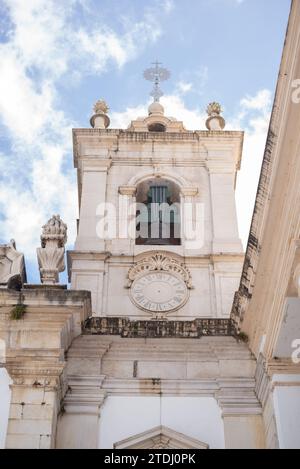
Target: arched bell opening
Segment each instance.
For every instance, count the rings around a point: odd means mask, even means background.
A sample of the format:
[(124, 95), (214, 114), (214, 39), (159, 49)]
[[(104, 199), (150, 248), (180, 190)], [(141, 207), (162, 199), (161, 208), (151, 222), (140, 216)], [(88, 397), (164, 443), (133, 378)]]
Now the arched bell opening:
[(175, 183), (164, 178), (155, 178), (141, 182), (137, 187), (136, 200), (137, 204), (136, 219), (136, 245), (181, 245), (181, 240), (180, 235), (181, 231), (180, 208), (180, 192), (179, 188)]
[(160, 123), (156, 122), (158, 123), (153, 123), (148, 126), (148, 131), (151, 132), (165, 132), (166, 130), (166, 126), (164, 124)]

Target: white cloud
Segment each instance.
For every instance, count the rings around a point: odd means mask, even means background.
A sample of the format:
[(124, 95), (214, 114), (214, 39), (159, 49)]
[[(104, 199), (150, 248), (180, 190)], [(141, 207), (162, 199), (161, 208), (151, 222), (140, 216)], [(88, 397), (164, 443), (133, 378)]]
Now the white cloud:
[(198, 129), (203, 127), (205, 120), (205, 114), (200, 108), (189, 109), (186, 107), (184, 102), (182, 98), (176, 95), (168, 95), (163, 97), (161, 101), (165, 108), (165, 115), (174, 117), (179, 120), (183, 121), (184, 126), (189, 130), (193, 130)]
[(271, 103), (272, 95), (271, 91), (267, 89), (263, 89), (258, 92), (255, 96), (247, 96), (241, 100), (241, 107), (245, 110), (256, 110), (266, 112), (269, 110)]
[[(150, 43), (155, 42), (160, 36), (162, 32), (157, 18), (159, 9), (149, 7), (145, 9), (143, 19), (134, 23), (127, 17), (123, 18), (123, 25), (126, 30), (123, 34), (118, 34), (101, 22), (95, 22), (92, 28), (86, 29), (80, 28), (78, 31), (72, 32), (72, 42), (83, 58), (82, 67), (86, 66), (86, 70), (90, 72), (92, 71), (96, 72), (104, 70), (110, 60), (114, 61), (119, 68), (123, 66), (127, 62), (135, 58), (140, 51)], [(167, 14), (171, 10), (166, 7), (167, 3), (163, 5)]]
[(147, 106), (147, 104), (127, 108), (125, 111), (117, 112), (112, 112), (110, 115), (111, 124), (110, 127), (112, 128), (116, 128), (125, 129), (129, 126), (131, 121), (136, 119), (138, 117), (147, 115), (147, 108), (150, 103), (150, 100)]
[(173, 0), (163, 0), (163, 7), (166, 13), (170, 13), (175, 7), (174, 2)]
[(193, 84), (190, 82), (183, 81), (179, 81), (177, 84), (176, 88), (178, 89), (179, 94), (183, 94), (183, 95), (189, 92), (193, 89)]
[(271, 91), (267, 90), (261, 90), (254, 96), (248, 96), (241, 100), (239, 118), (235, 120), (235, 125), (237, 125), (245, 131), (245, 135), (242, 165), (241, 170), (238, 175), (236, 193), (237, 208), (240, 234), (245, 248), (248, 238), (249, 232), (259, 178), (271, 113), (272, 95)]
[(184, 95), (188, 93), (194, 93), (199, 95), (203, 95), (204, 89), (208, 81), (208, 69), (207, 65), (197, 69), (191, 70), (186, 70), (181, 76), (175, 87), (175, 93), (180, 95)]
[[(192, 130), (202, 128), (205, 121), (205, 115), (201, 110), (196, 108), (191, 110), (187, 108), (181, 96), (175, 94), (171, 95), (167, 95), (162, 97), (160, 101), (164, 107), (166, 116), (170, 116), (182, 121), (187, 129)], [(131, 120), (137, 119), (139, 117), (143, 117), (148, 115), (148, 107), (152, 100), (149, 100), (146, 104), (137, 106), (132, 108), (128, 108), (122, 112), (113, 112), (111, 115), (111, 127), (120, 128), (127, 128), (130, 124)]]

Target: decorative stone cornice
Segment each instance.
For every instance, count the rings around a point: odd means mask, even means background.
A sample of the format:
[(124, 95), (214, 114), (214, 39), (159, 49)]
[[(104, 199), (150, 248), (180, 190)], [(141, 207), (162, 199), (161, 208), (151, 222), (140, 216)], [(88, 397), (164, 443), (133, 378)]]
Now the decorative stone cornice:
[(22, 358), (20, 357), (12, 363), (8, 362), (5, 366), (12, 380), (14, 385), (25, 387), (32, 387), (36, 389), (43, 389), (52, 390), (61, 389), (63, 372), (64, 372), (65, 363), (57, 364), (49, 362), (47, 368), (45, 362), (35, 363), (35, 367), (31, 364), (22, 363)]
[(255, 384), (254, 380), (250, 381), (251, 380), (223, 380), (221, 379), (218, 381), (220, 389), (216, 395), (220, 407), (221, 407), (223, 416), (236, 415), (260, 415), (262, 412), (262, 407), (255, 393)]
[(149, 396), (178, 396), (211, 397), (216, 399), (222, 411), (222, 416), (239, 415), (260, 415), (262, 412), (262, 408), (255, 394), (255, 384), (253, 379), (244, 378), (226, 379), (184, 379), (186, 380), (174, 379), (170, 380), (166, 379), (134, 379), (106, 378), (103, 384), (103, 389), (108, 395), (121, 395), (134, 396), (138, 395)]
[(77, 414), (99, 415), (100, 409), (104, 402), (107, 394), (102, 388), (103, 382), (106, 377), (102, 375), (96, 376), (82, 376), (68, 375), (68, 389), (63, 402), (63, 407), (65, 412), (74, 414), (79, 413)]

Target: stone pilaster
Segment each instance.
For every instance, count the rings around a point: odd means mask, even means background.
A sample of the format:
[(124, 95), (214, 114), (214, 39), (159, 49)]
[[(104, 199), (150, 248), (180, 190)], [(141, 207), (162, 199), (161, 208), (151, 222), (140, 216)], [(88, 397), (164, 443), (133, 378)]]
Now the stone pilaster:
[(14, 448), (31, 449), (50, 449), (55, 447), (56, 425), (60, 402), (63, 391), (63, 365), (51, 369), (43, 370), (39, 370), (26, 368), (22, 370), (11, 370), (10, 375), (14, 381), (11, 386), (11, 400), (6, 442), (6, 448), (10, 449)]

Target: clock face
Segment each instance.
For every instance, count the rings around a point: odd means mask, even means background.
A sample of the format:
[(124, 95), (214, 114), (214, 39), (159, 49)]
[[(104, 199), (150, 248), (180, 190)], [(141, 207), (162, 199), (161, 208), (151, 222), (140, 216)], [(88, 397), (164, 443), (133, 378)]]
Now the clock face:
[(134, 303), (140, 308), (153, 312), (166, 312), (178, 309), (180, 307), (187, 301), (188, 291), (185, 282), (173, 275), (165, 272), (150, 272), (134, 281), (131, 288), (131, 297)]

